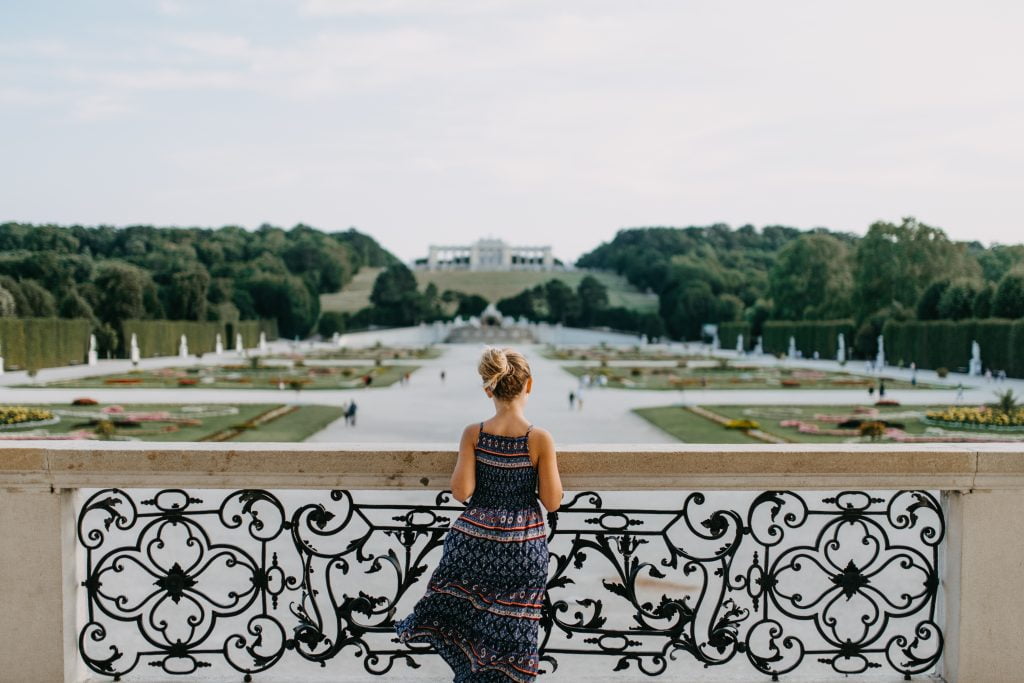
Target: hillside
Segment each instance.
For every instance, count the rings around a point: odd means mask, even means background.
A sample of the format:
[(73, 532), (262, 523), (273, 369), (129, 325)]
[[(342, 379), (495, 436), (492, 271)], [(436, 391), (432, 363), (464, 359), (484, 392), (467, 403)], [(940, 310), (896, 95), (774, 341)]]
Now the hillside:
[[(582, 279), (590, 273), (607, 286), (610, 306), (620, 306), (642, 312), (657, 312), (658, 300), (656, 295), (643, 293), (621, 276), (613, 273), (583, 270), (546, 272), (540, 271), (479, 272), (465, 271), (414, 271), (420, 290), (433, 282), (440, 293), (450, 289), (468, 294), (477, 294), (492, 302), (518, 294), (524, 290), (552, 279), (559, 279), (575, 290)], [(373, 282), (380, 270), (375, 268), (363, 268), (339, 293), (321, 295), (322, 310), (330, 311), (354, 312), (369, 304), (369, 297), (373, 287)]]

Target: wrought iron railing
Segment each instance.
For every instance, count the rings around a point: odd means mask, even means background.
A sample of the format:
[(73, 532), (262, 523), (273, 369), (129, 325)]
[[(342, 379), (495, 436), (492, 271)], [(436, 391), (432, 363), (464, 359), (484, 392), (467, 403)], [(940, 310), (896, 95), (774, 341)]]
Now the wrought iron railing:
[[(811, 667), (849, 675), (884, 668), (907, 675), (932, 671), (942, 654), (943, 638), (937, 618), (938, 556), (946, 525), (935, 493), (925, 492), (649, 492), (573, 493), (558, 512), (547, 517), (552, 562), (541, 628), (542, 659), (549, 672), (577, 656), (606, 658), (608, 670), (663, 674), (685, 657), (705, 667), (735, 666), (773, 678)], [(186, 675), (224, 669), (250, 676), (279, 667), (358, 659), (366, 674), (387, 674), (399, 662), (416, 668), (431, 650), (397, 643), (392, 625), (418, 599), (451, 522), (463, 508), (448, 495), (403, 491), (129, 490), (81, 490), (76, 508), (80, 579), (78, 646), (82, 663), (100, 675), (145, 679), (147, 671)]]

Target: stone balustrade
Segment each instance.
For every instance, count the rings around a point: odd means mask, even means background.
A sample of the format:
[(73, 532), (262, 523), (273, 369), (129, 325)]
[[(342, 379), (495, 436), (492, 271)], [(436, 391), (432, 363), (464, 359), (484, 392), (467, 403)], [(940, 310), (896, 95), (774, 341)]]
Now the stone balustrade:
[[(1024, 573), (1024, 547), (1018, 530), (1024, 525), (1024, 455), (1019, 445), (833, 446), (791, 444), (778, 446), (578, 446), (560, 450), (560, 464), (566, 491), (647, 491), (662, 492), (890, 491), (890, 509), (905, 491), (942, 492), (938, 524), (945, 536), (933, 545), (938, 588), (929, 619), (940, 629), (944, 643), (933, 670), (948, 681), (1014, 681), (1024, 669), (1024, 649), (1018, 646), (1024, 627), (1024, 599), (1018, 585)], [(95, 489), (338, 490), (404, 490), (387, 509), (402, 508), (401, 498), (446, 489), (455, 455), (443, 446), (373, 445), (325, 448), (323, 444), (173, 444), (75, 442), (5, 444), (0, 453), (0, 645), (0, 681), (81, 681), (81, 544), (75, 528), (85, 493)], [(655, 510), (604, 510), (576, 497), (557, 517), (556, 532), (572, 538), (621, 539), (631, 531), (593, 520), (601, 517), (630, 519), (626, 512), (652, 515)], [(658, 657), (635, 655), (624, 645), (614, 644), (589, 654), (621, 656), (622, 680), (636, 680), (637, 672), (658, 662)], [(904, 518), (928, 512), (928, 495), (888, 518), (897, 530), (913, 523)], [(789, 502), (774, 494), (761, 494), (748, 506), (769, 505), (771, 525)], [(710, 515), (704, 522), (713, 541), (723, 537), (734, 516)], [(601, 633), (594, 620), (556, 623), (553, 630)], [(758, 532), (737, 514), (737, 544)], [(758, 576), (769, 570), (767, 551), (753, 557)], [(444, 529), (431, 522), (412, 526), (422, 535)], [(147, 670), (136, 670), (127, 680), (153, 680)], [(839, 520), (852, 515), (841, 506), (829, 514)], [(573, 651), (551, 643), (556, 658)], [(758, 670), (771, 673), (773, 663), (760, 662)], [(746, 651), (727, 639), (726, 650)], [(695, 648), (694, 658), (714, 657)], [(854, 572), (853, 584), (863, 580), (863, 573)], [(843, 584), (848, 597), (857, 589)], [(685, 502), (700, 505), (702, 495)], [(923, 641), (936, 635), (920, 632)], [(453, 509), (439, 502), (435, 509)]]

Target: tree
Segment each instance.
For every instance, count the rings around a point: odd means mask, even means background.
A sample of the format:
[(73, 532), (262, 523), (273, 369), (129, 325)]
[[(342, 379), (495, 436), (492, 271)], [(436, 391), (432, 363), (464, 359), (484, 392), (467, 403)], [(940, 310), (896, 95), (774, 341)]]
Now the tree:
[(344, 332), (346, 328), (346, 314), (336, 311), (326, 311), (322, 313), (318, 323), (317, 331), (322, 337), (327, 338), (331, 337), (337, 333), (339, 334)]
[(108, 262), (98, 269), (94, 283), (98, 300), (95, 311), (99, 320), (117, 328), (123, 320), (140, 319), (146, 317), (146, 294), (152, 282), (148, 273), (128, 264), (117, 262)]
[(944, 278), (932, 282), (923, 292), (919, 298), (916, 305), (916, 315), (919, 320), (938, 320), (943, 317), (939, 309), (939, 304), (943, 296), (950, 285), (950, 280)]
[(997, 287), (992, 307), (993, 316), (1013, 319), (1024, 317), (1024, 270), (1019, 269), (1010, 272), (1003, 276)]
[(995, 286), (991, 283), (986, 283), (978, 292), (973, 303), (973, 317), (980, 319), (987, 318), (992, 316), (992, 306), (996, 291)]
[(607, 287), (592, 275), (586, 275), (577, 286), (577, 295), (580, 305), (579, 324), (584, 327), (588, 327), (594, 325), (600, 311), (608, 307), (609, 301)]
[(423, 298), (418, 292), (415, 276), (403, 263), (396, 263), (382, 270), (377, 277), (370, 298), (374, 323), (391, 326), (403, 326), (414, 325), (424, 319), (425, 307)]
[(965, 279), (959, 279), (952, 282), (944, 291), (938, 303), (938, 312), (941, 319), (956, 320), (972, 317), (974, 309), (974, 302), (981, 288), (977, 281)]
[(165, 311), (170, 319), (187, 320), (205, 320), (207, 316), (208, 300), (207, 296), (211, 280), (210, 275), (202, 265), (196, 263), (191, 268), (178, 272), (171, 276), (169, 285), (165, 289)]
[(715, 296), (706, 282), (696, 281), (681, 288), (675, 296), (663, 297), (662, 302), (668, 306), (662, 309), (662, 315), (668, 332), (674, 339), (695, 340), (700, 338), (703, 324), (714, 321), (717, 317)]
[(310, 292), (301, 278), (291, 275), (262, 274), (249, 281), (246, 285), (256, 313), (260, 318), (273, 318), (277, 320), (279, 333), (285, 337), (305, 337), (311, 330), (319, 315), (319, 302)]
[(905, 218), (900, 225), (876, 221), (857, 245), (854, 258), (854, 296), (858, 317), (862, 319), (874, 311), (897, 303), (904, 307), (915, 306), (927, 286), (936, 280), (963, 277), (980, 278), (980, 265), (967, 251), (965, 245), (951, 242), (942, 230), (920, 223), (913, 218)]
[(475, 294), (460, 295), (456, 315), (466, 317), (480, 316), (487, 307), (488, 301), (482, 296)]
[(844, 243), (829, 235), (812, 233), (803, 235), (789, 243), (780, 250), (769, 273), (769, 293), (774, 304), (775, 318), (786, 320), (813, 319), (833, 319), (843, 317), (849, 314), (852, 275), (850, 251)]
[(60, 317), (72, 319), (77, 318), (93, 319), (94, 315), (92, 308), (86, 300), (74, 289), (70, 289), (61, 300), (58, 307), (58, 313)]
[(544, 285), (544, 289), (549, 311), (548, 316), (549, 321), (554, 323), (573, 324), (578, 320), (580, 313), (580, 300), (572, 289), (560, 279), (551, 279)]
[(16, 304), (14, 297), (8, 290), (0, 286), (0, 317), (15, 317), (17, 313)]
[(23, 280), (19, 283), (26, 305), (25, 310), (19, 314), (24, 317), (56, 317), (56, 303), (53, 295), (34, 280)]

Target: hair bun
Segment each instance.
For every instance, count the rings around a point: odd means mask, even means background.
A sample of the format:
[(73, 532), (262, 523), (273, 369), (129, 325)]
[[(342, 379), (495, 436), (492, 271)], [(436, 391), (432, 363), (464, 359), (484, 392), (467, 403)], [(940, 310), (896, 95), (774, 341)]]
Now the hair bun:
[(479, 373), (483, 381), (484, 388), (489, 389), (497, 399), (509, 400), (521, 394), (531, 376), (530, 368), (524, 356), (518, 351), (508, 348), (504, 349), (493, 347), (486, 347), (481, 356), (478, 368)]

